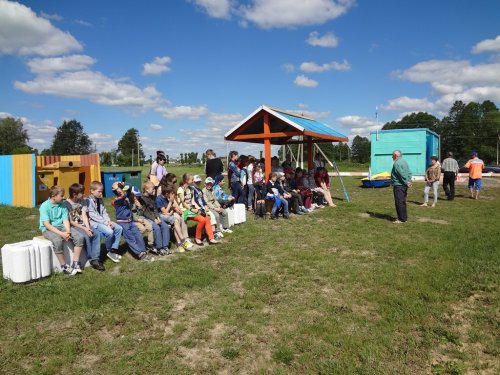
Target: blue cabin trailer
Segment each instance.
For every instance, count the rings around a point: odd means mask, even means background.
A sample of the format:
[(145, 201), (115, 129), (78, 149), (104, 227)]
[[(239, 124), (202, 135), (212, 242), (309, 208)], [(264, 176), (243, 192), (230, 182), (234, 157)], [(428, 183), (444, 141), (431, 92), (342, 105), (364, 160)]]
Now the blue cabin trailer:
[(387, 171), (390, 172), (393, 164), (392, 153), (395, 150), (400, 150), (404, 158), (408, 163), (413, 176), (424, 176), (427, 168), (431, 163), (430, 158), (436, 155), (440, 160), (440, 136), (431, 130), (423, 128), (417, 129), (405, 129), (383, 130), (375, 131), (371, 132), (371, 172), (375, 174)]

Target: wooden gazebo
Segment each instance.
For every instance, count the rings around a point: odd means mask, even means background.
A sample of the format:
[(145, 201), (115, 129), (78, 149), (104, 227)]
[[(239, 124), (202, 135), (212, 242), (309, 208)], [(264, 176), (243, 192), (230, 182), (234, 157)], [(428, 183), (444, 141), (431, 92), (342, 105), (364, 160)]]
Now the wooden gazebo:
[(267, 175), (271, 169), (271, 145), (278, 145), (302, 143), (307, 145), (308, 155), (308, 169), (313, 168), (313, 144), (321, 142), (345, 142), (349, 140), (346, 136), (315, 120), (292, 112), (266, 106), (261, 106), (227, 133), (225, 135), (225, 140), (255, 143), (264, 143), (265, 170)]

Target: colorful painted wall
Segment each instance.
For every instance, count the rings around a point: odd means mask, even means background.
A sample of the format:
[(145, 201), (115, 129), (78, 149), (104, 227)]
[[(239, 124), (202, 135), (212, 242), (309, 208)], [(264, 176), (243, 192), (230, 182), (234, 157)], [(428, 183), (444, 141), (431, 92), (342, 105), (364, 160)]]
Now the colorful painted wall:
[(23, 155), (0, 155), (0, 204), (18, 207), (33, 207), (47, 199), (49, 187), (56, 184), (62, 186), (67, 190), (72, 183), (81, 183), (85, 188), (87, 194), (90, 189), (90, 182), (96, 180), (101, 181), (100, 163), (99, 154), (60, 156), (36, 156), (32, 154)]
[(35, 155), (31, 154), (24, 154), (20, 155), (0, 155), (0, 204), (18, 207), (34, 207), (36, 203), (35, 178), (36, 174), (36, 162)]

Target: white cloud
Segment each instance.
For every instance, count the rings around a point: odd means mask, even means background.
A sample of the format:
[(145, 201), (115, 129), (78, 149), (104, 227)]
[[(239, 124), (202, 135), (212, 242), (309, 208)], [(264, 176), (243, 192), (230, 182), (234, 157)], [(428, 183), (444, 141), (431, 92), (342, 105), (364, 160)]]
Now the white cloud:
[(426, 111), (432, 111), (435, 105), (426, 98), (418, 99), (420, 98), (410, 98), (406, 96), (401, 97), (389, 100), (389, 104), (385, 106), (381, 106), (381, 109), (386, 111), (403, 110)]
[(294, 81), (295, 85), (302, 87), (315, 88), (320, 84), (318, 82), (303, 75), (298, 75)]
[(475, 45), (472, 49), (472, 53), (477, 54), (484, 52), (487, 52), (500, 53), (500, 35), (493, 39), (487, 39), (480, 42)]
[(472, 65), (468, 60), (429, 60), (417, 64), (404, 71), (397, 71), (393, 73), (395, 77), (413, 82), (430, 84), (434, 92), (438, 97), (434, 106), (435, 110), (447, 111), (455, 100), (461, 100), (466, 102), (473, 101), (482, 101), (488, 99), (496, 102), (500, 101), (500, 62)]
[(150, 123), (149, 128), (156, 131), (158, 130), (161, 130), (163, 127), (161, 125), (157, 124), (151, 124)]
[(223, 135), (229, 129), (237, 125), (244, 118), (242, 114), (238, 113), (210, 113), (207, 118), (207, 125), (215, 129), (223, 131), (221, 134)]
[(284, 64), (280, 67), (287, 73), (291, 73), (295, 71), (295, 68), (293, 64), (286, 63), (288, 64)]
[(319, 112), (311, 111), (306, 109), (308, 106), (304, 104), (300, 104), (298, 105), (299, 109), (288, 109), (285, 111), (294, 113), (298, 115), (303, 116), (314, 119), (323, 119), (329, 117), (331, 113), (328, 111)]
[(96, 147), (97, 151), (109, 151), (116, 148), (119, 140), (117, 139), (113, 136), (109, 134), (101, 133), (92, 133), (88, 135)]
[(63, 17), (57, 14), (53, 14), (51, 15), (46, 13), (42, 11), (40, 14), (41, 17), (48, 20), (61, 21), (63, 20)]
[(183, 118), (192, 119), (198, 119), (203, 116), (205, 116), (209, 113), (208, 108), (205, 104), (201, 106), (171, 106), (159, 107), (154, 110), (159, 113), (164, 117), (170, 119), (179, 119)]
[(311, 73), (321, 73), (332, 70), (343, 71), (349, 71), (351, 68), (350, 64), (345, 60), (341, 63), (333, 61), (329, 63), (320, 65), (314, 62), (303, 62), (300, 66), (300, 70), (304, 72)]
[(0, 112), (0, 119), (8, 118), (9, 117), (13, 117), (10, 113), (6, 112)]
[(306, 1), (302, 0), (254, 0), (248, 5), (242, 5), (240, 8), (240, 15), (247, 21), (254, 23), (258, 26), (265, 29), (287, 27), (295, 27), (307, 25), (314, 25), (323, 24), (336, 18), (344, 14), (354, 4), (354, 0), (310, 0)]
[(75, 23), (80, 25), (83, 26), (88, 27), (92, 27), (93, 25), (89, 22), (79, 19), (75, 19)]
[(97, 61), (93, 58), (86, 55), (71, 55), (69, 56), (45, 58), (34, 58), (27, 62), (28, 66), (33, 73), (42, 74), (52, 73), (56, 72), (65, 71), (71, 71), (86, 70)]
[(338, 44), (338, 38), (331, 32), (327, 33), (320, 37), (318, 32), (311, 32), (306, 42), (312, 46), (327, 47), (331, 47), (329, 48), (336, 47)]
[(74, 51), (82, 51), (82, 46), (71, 34), (62, 31), (55, 27), (46, 19), (37, 16), (30, 8), (18, 3), (7, 1), (0, 1), (0, 54), (27, 55), (34, 55), (49, 56), (62, 54)]
[(169, 72), (171, 70), (169, 66), (167, 65), (171, 63), (171, 58), (168, 56), (164, 56), (162, 57), (155, 57), (153, 61), (153, 62), (143, 64), (143, 70), (142, 74), (145, 75), (159, 75), (165, 72)]
[(148, 86), (143, 89), (129, 83), (118, 82), (106, 76), (99, 72), (85, 71), (79, 71), (77, 72), (65, 72), (58, 74), (39, 75), (33, 80), (25, 82), (16, 81), (14, 84), (15, 88), (24, 92), (32, 94), (47, 94), (72, 98), (86, 99), (94, 103), (112, 106), (130, 106), (142, 109), (154, 108), (164, 102), (159, 92), (152, 86)]
[(231, 7), (231, 0), (192, 0), (195, 4), (202, 8), (206, 11), (208, 15), (214, 18), (228, 19), (230, 17)]
[(370, 118), (361, 116), (353, 115), (349, 115), (347, 116), (340, 117), (336, 119), (344, 128), (349, 130), (350, 134), (349, 138), (355, 135), (365, 136), (369, 136), (370, 132), (381, 129), (383, 125), (382, 123), (377, 124), (377, 121)]

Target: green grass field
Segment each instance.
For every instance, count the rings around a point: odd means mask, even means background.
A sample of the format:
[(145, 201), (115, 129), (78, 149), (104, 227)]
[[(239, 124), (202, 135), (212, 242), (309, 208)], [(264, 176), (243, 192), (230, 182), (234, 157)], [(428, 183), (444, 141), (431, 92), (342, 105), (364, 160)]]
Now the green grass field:
[[(336, 178), (332, 188), (338, 208), (325, 209), (286, 221), (255, 221), (251, 216), (220, 244), (145, 264), (126, 256), (119, 265), (106, 262), (107, 271), (101, 274), (89, 268), (76, 278), (57, 275), (29, 284), (19, 285), (4, 281), (0, 285), (0, 373), (11, 374), (408, 374), (496, 374), (500, 372), (500, 305), (499, 301), (500, 247), (500, 181), (488, 178), (479, 201), (470, 200), (465, 186), (459, 186), (455, 202), (440, 200), (436, 208), (421, 208), (423, 183), (415, 183), (409, 194), (409, 222), (400, 226), (390, 223), (395, 214), (391, 189), (362, 189), (358, 178), (345, 178), (352, 201), (347, 205)], [(0, 206), (0, 245), (28, 239), (37, 234), (38, 214), (37, 209), (17, 209)]]

